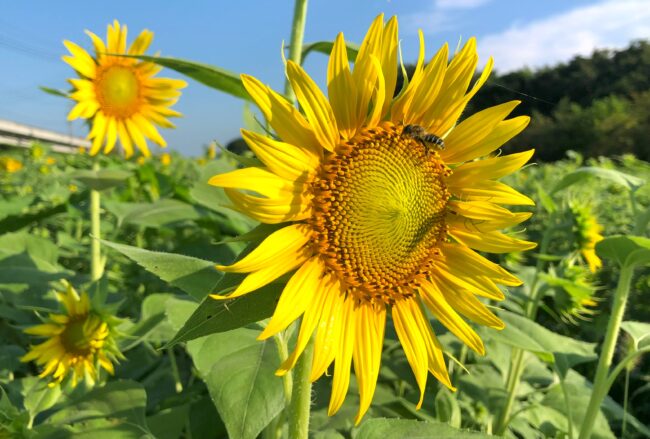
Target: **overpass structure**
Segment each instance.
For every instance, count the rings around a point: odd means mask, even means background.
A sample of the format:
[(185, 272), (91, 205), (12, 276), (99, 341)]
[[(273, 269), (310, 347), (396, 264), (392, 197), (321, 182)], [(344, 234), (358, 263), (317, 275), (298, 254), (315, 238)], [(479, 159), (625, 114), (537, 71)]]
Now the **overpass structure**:
[(77, 153), (80, 147), (90, 149), (90, 141), (84, 138), (67, 135), (48, 130), (14, 122), (8, 120), (0, 119), (0, 145), (5, 145), (17, 147), (30, 148), (33, 142), (39, 142), (51, 145), (52, 150), (61, 153)]

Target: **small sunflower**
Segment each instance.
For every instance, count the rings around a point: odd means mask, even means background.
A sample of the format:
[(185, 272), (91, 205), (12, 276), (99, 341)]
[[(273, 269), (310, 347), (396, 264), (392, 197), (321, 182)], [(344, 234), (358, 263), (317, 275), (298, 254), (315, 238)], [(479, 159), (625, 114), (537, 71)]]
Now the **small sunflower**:
[(387, 317), (389, 313), (421, 393), (417, 408), (422, 405), (428, 372), (452, 390), (441, 347), (428, 320), (426, 310), (477, 353), (486, 352), (481, 339), (465, 319), (500, 330), (504, 323), (478, 299), (503, 300), (504, 294), (497, 285), (518, 286), (522, 281), (475, 251), (499, 253), (527, 250), (536, 245), (497, 231), (524, 222), (531, 213), (513, 213), (498, 204), (533, 205), (530, 199), (496, 180), (517, 170), (530, 159), (533, 151), (477, 160), (491, 153), (522, 130), (530, 122), (527, 116), (505, 119), (519, 102), (510, 102), (481, 111), (458, 124), (458, 120), (468, 102), (485, 82), (492, 68), (491, 58), (476, 82), (470, 87), (478, 62), (475, 39), (471, 38), (449, 63), (446, 45), (426, 64), (423, 42), (413, 77), (397, 97), (393, 98), (398, 72), (398, 21), (394, 17), (386, 23), (381, 15), (372, 24), (357, 54), (354, 70), (350, 69), (343, 34), (338, 35), (329, 58), (327, 85), (329, 100), (299, 65), (289, 61), (285, 69), (302, 111), (252, 76), (242, 75), (243, 83), (279, 139), (242, 130), (243, 137), (265, 167), (250, 167), (214, 176), (209, 183), (224, 188), (235, 209), (263, 223), (282, 225), (245, 258), (221, 270), (249, 274), (229, 296), (212, 295), (216, 300), (246, 295), (294, 270), (260, 339), (269, 338), (303, 316), (294, 350), (277, 372), (280, 376), (292, 368), (313, 335), (315, 348), (310, 379), (317, 380), (334, 361), (330, 415), (340, 408), (349, 387), (351, 363), (354, 367), (360, 394), (359, 422), (369, 407), (376, 387)]
[(72, 379), (72, 386), (76, 386), (79, 380), (84, 380), (91, 385), (99, 378), (99, 367), (111, 374), (115, 372), (112, 364), (123, 357), (116, 344), (114, 327), (116, 319), (101, 315), (91, 309), (89, 298), (85, 292), (80, 296), (69, 283), (66, 291), (56, 293), (58, 301), (64, 305), (64, 314), (50, 314), (46, 322), (26, 329), (25, 333), (48, 338), (44, 342), (31, 348), (21, 361), (26, 362), (34, 360), (43, 370), (38, 377), (44, 378), (51, 374), (52, 385), (61, 383), (69, 374)]
[(171, 164), (172, 158), (170, 154), (168, 153), (163, 153), (160, 157), (160, 161), (163, 166), (168, 166)]
[(8, 173), (14, 173), (22, 169), (23, 165), (21, 161), (14, 159), (10, 157), (0, 157), (0, 170), (6, 171)]
[(127, 27), (116, 20), (107, 28), (107, 43), (90, 31), (85, 31), (92, 39), (95, 51), (94, 58), (85, 50), (73, 42), (63, 41), (72, 56), (64, 56), (63, 60), (76, 70), (81, 78), (69, 80), (74, 88), (71, 98), (78, 102), (68, 114), (68, 121), (79, 118), (90, 119), (92, 127), (88, 137), (92, 140), (91, 155), (97, 154), (103, 146), (107, 155), (114, 147), (118, 137), (127, 157), (133, 155), (133, 144), (146, 156), (150, 155), (146, 139), (150, 140), (162, 147), (166, 147), (166, 142), (159, 133), (155, 125), (165, 128), (175, 127), (167, 118), (182, 115), (170, 108), (176, 102), (187, 82), (176, 79), (153, 77), (162, 69), (154, 63), (140, 61), (134, 58), (113, 55), (143, 55), (152, 41), (153, 33), (144, 29), (127, 50)]
[(572, 215), (573, 223), (572, 230), (578, 250), (589, 266), (589, 270), (593, 273), (602, 267), (602, 262), (595, 252), (595, 245), (605, 238), (601, 234), (603, 227), (598, 223), (597, 219), (589, 205), (580, 205), (577, 201), (569, 204), (569, 209)]

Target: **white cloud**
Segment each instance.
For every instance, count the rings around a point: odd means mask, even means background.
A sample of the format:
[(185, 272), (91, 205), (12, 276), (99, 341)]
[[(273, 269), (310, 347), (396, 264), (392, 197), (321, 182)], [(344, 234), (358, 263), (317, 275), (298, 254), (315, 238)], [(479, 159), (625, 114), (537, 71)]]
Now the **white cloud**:
[(439, 32), (451, 30), (456, 26), (457, 21), (453, 19), (457, 14), (457, 11), (465, 11), (479, 7), (491, 1), (492, 0), (435, 0), (427, 10), (411, 14), (407, 14), (399, 20), (406, 24), (401, 27), (404, 29), (409, 29), (413, 31), (420, 29), (427, 34), (431, 34)]
[(479, 39), (479, 53), (484, 62), (491, 54), (495, 59), (495, 65), (501, 73), (524, 67), (536, 68), (568, 60), (577, 55), (589, 56), (596, 48), (622, 48), (629, 44), (630, 40), (642, 38), (650, 38), (650, 8), (647, 0), (610, 0), (593, 5), (576, 8), (567, 12), (524, 24), (516, 24), (502, 32), (485, 36)]

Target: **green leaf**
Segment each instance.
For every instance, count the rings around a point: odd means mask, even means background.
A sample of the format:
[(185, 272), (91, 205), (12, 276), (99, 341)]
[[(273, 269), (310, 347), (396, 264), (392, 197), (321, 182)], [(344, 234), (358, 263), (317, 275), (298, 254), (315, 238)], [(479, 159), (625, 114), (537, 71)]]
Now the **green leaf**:
[(58, 280), (72, 275), (73, 273), (67, 270), (61, 270), (44, 261), (36, 259), (26, 253), (13, 255), (0, 260), (0, 284), (17, 284), (40, 285), (47, 284), (52, 281)]
[(69, 98), (69, 92), (45, 86), (39, 86), (39, 89), (46, 93), (56, 96), (60, 97)]
[(555, 333), (532, 321), (527, 318), (501, 309), (499, 316), (506, 324), (505, 328), (500, 331), (491, 329), (481, 328), (480, 332), (486, 337), (498, 342), (534, 353), (543, 360), (550, 363), (554, 363), (558, 357), (562, 358), (559, 367), (563, 370), (580, 363), (596, 360), (595, 343), (589, 343), (572, 339)]
[(70, 177), (79, 181), (88, 187), (95, 190), (101, 191), (120, 185), (127, 179), (132, 176), (132, 172), (119, 169), (101, 169), (99, 170), (82, 170), (71, 173)]
[(621, 328), (627, 333), (631, 336), (634, 342), (635, 349), (638, 350), (645, 347), (650, 346), (650, 323), (631, 321), (626, 321), (621, 323)]
[[(280, 284), (270, 284), (246, 295), (228, 300), (216, 300), (210, 297), (206, 297), (180, 330), (166, 347), (172, 346), (178, 343), (191, 340), (208, 335), (232, 330), (261, 320), (270, 317), (275, 309), (284, 285)], [(217, 292), (222, 290), (218, 287)], [(240, 278), (238, 276), (237, 284)]]
[[(67, 403), (47, 419), (47, 423), (57, 425), (80, 423), (88, 424), (93, 431), (99, 430), (104, 431), (124, 426), (130, 432), (134, 426), (141, 434), (149, 433), (145, 418), (146, 394), (142, 385), (133, 381), (123, 380), (108, 382), (105, 386), (96, 388)], [(101, 421), (100, 426), (90, 421)]]
[(103, 244), (120, 252), (148, 271), (174, 286), (179, 288), (198, 300), (202, 299), (208, 294), (216, 291), (216, 287), (223, 276), (215, 267), (214, 263), (197, 258), (176, 254), (150, 251), (130, 246), (102, 240)]
[[(309, 53), (314, 52), (319, 52), (326, 55), (330, 55), (333, 47), (333, 41), (317, 41), (319, 42), (308, 43), (303, 45), (302, 54), (303, 63)], [(360, 47), (358, 44), (346, 42), (346, 48), (347, 54), (349, 61), (354, 62), (358, 54)]]
[(209, 87), (232, 95), (247, 100), (252, 101), (241, 80), (239, 74), (217, 67), (191, 61), (168, 57), (158, 57), (141, 55), (136, 57), (142, 60), (152, 62), (171, 69), (189, 77)]
[(118, 217), (118, 224), (131, 224), (145, 227), (158, 228), (189, 220), (196, 220), (201, 216), (192, 205), (173, 199), (163, 199), (152, 203), (134, 203), (106, 202), (104, 204), (109, 211)]
[(257, 340), (260, 331), (256, 329), (240, 328), (229, 332), (213, 335), (188, 343), (188, 350), (196, 367), (206, 384), (215, 405), (225, 425), (230, 439), (253, 439), (284, 409), (284, 399), (282, 379), (273, 374), (279, 365), (278, 353), (272, 340), (262, 341)]
[(557, 210), (557, 206), (550, 195), (543, 189), (542, 185), (537, 185), (537, 191), (539, 199), (541, 203), (544, 208), (548, 213), (552, 213)]
[(631, 268), (650, 263), (650, 239), (644, 237), (627, 235), (616, 235), (604, 239), (596, 244), (596, 252), (602, 258), (612, 259), (620, 265), (618, 266)]
[(494, 439), (500, 437), (462, 429), (457, 429), (443, 423), (433, 423), (410, 420), (378, 418), (376, 419), (369, 419), (363, 422), (355, 435), (355, 439), (401, 439), (405, 438), (414, 439), (443, 438), (490, 438)]
[(21, 380), (23, 398), (24, 396), (23, 404), (32, 419), (38, 414), (52, 407), (57, 402), (61, 395), (61, 390), (60, 386), (54, 386), (50, 387), (47, 380), (33, 376), (24, 378)]
[(563, 177), (550, 192), (555, 193), (572, 185), (583, 181), (593, 176), (604, 179), (623, 186), (629, 190), (634, 191), (645, 183), (643, 179), (615, 170), (596, 167), (581, 167)]

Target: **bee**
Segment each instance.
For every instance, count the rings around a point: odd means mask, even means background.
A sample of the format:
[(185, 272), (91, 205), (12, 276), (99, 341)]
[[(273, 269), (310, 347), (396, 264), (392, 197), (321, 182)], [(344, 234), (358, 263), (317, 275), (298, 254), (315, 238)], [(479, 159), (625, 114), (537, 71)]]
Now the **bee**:
[(410, 124), (403, 127), (402, 135), (408, 136), (418, 141), (428, 150), (428, 148), (434, 148), (442, 151), (445, 147), (443, 139), (436, 135), (435, 134), (427, 133), (425, 129), (421, 126), (413, 124)]

